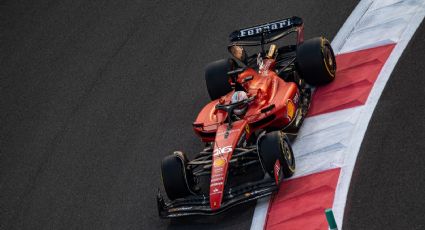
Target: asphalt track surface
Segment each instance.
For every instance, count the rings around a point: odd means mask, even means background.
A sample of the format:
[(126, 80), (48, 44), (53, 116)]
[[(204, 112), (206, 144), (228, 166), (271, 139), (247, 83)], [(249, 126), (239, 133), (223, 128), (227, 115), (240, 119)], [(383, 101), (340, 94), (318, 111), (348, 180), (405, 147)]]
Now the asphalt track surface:
[(343, 229), (425, 229), (425, 117), (425, 67), (424, 63), (425, 57), (425, 25), (423, 21), (399, 60), (386, 86), (376, 107), (370, 122), (361, 147), (353, 174), (347, 201)]
[[(223, 1), (200, 2), (165, 1), (161, 2), (105, 1), (2, 1), (0, 7), (1, 36), (0, 97), (0, 229), (249, 229), (255, 203), (244, 205), (214, 218), (194, 218), (176, 221), (158, 219), (155, 200), (156, 188), (160, 186), (160, 159), (177, 149), (190, 153), (198, 151), (202, 146), (192, 132), (191, 123), (208, 98), (203, 79), (203, 67), (209, 62), (226, 56), (227, 35), (234, 29), (294, 15), (305, 18), (305, 38), (325, 35), (331, 41), (358, 1), (322, 0), (318, 1), (296, 0), (267, 2), (257, 1), (252, 3)], [(404, 216), (415, 211), (417, 216), (408, 220), (423, 221), (418, 215), (424, 206), (416, 197), (423, 197), (423, 159), (419, 154), (423, 149), (423, 82), (423, 66), (419, 60), (424, 60), (423, 25), (403, 56), (388, 84), (374, 115), (361, 152), (350, 192), (349, 215), (345, 220), (347, 228), (360, 229), (374, 221), (377, 227), (399, 217), (400, 205)]]

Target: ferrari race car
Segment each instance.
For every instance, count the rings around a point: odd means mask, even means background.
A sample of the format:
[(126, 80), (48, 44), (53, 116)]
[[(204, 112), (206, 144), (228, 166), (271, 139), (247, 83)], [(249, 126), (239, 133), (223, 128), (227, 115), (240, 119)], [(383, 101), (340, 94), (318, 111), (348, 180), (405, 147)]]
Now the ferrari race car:
[[(168, 198), (166, 200), (158, 189), (157, 202), (160, 217), (168, 218), (192, 215), (215, 215), (236, 205), (270, 195), (278, 189), (282, 179), (291, 177), (295, 171), (295, 161), (291, 144), (308, 112), (311, 100), (312, 87), (329, 83), (335, 79), (336, 65), (334, 53), (328, 40), (322, 37), (304, 40), (302, 18), (293, 17), (234, 31), (230, 36), (229, 50), (231, 58), (215, 61), (207, 66), (205, 76), (206, 84), (211, 101), (201, 111), (193, 124), (194, 131), (205, 144), (205, 149), (193, 156), (191, 160), (182, 152), (177, 151), (163, 159), (161, 165), (163, 185)], [(276, 42), (288, 39), (294, 37), (294, 44), (278, 46)], [(248, 55), (247, 48), (257, 48), (254, 54)]]

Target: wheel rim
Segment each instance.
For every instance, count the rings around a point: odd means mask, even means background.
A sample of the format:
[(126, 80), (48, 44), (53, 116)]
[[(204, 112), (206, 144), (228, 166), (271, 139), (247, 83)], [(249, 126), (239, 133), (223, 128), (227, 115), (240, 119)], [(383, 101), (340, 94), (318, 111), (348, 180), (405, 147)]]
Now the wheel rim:
[(295, 169), (294, 164), (295, 166), (295, 160), (292, 154), (292, 152), (286, 140), (283, 139), (283, 136), (282, 138), (282, 147), (283, 157), (286, 162), (288, 166), (291, 171), (294, 171)]
[(287, 143), (285, 141), (284, 144), (284, 152), (285, 160), (287, 161), (290, 166), (292, 166), (294, 162), (294, 158), (292, 157), (291, 150), (289, 148)]
[(333, 53), (330, 48), (329, 45), (325, 45), (324, 50), (324, 61), (327, 69), (332, 76), (334, 76), (336, 71), (336, 62)]

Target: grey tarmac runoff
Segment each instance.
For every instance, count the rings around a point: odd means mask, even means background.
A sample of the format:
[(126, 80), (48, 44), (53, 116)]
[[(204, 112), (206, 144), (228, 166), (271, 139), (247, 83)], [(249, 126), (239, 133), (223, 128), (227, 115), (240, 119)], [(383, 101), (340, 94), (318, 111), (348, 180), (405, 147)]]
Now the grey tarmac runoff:
[[(219, 216), (208, 218), (189, 218), (178, 220), (160, 220), (157, 214), (155, 195), (160, 183), (160, 161), (166, 155), (177, 149), (188, 153), (198, 151), (202, 146), (192, 130), (191, 123), (208, 98), (203, 76), (203, 68), (207, 63), (227, 56), (227, 35), (235, 29), (296, 15), (305, 20), (305, 38), (311, 38), (322, 34), (331, 40), (359, 1), (314, 1), (300, 0), (256, 2), (247, 3), (240, 1), (183, 2), (165, 1), (148, 2), (140, 1), (81, 1), (5, 1), (1, 2), (0, 88), (0, 229), (249, 229), (255, 203), (245, 204)], [(405, 63), (402, 71), (399, 63), (393, 75), (397, 72), (404, 78), (412, 78), (411, 82), (424, 81), (415, 74), (403, 75), (407, 69), (415, 67), (420, 72), (422, 67), (406, 51), (401, 60)], [(348, 227), (365, 226), (374, 219), (355, 202), (351, 206), (355, 222), (349, 216)], [(351, 199), (372, 205), (375, 201), (367, 197), (369, 186), (359, 184)], [(407, 87), (390, 87), (391, 79), (381, 99), (395, 95), (416, 95)], [(383, 170), (357, 174), (370, 180), (388, 176)], [(387, 158), (370, 158), (366, 164), (385, 166)], [(385, 118), (377, 115), (381, 110), (379, 104), (371, 123), (378, 123)], [(403, 121), (420, 122), (420, 113)], [(417, 168), (412, 164), (409, 169), (412, 174), (421, 175)], [(397, 134), (404, 144), (402, 132), (409, 130), (401, 128)], [(418, 151), (420, 146), (414, 144), (409, 147), (412, 152)], [(388, 212), (385, 217), (395, 219), (396, 214)], [(404, 197), (406, 205), (410, 202), (408, 194)], [(409, 45), (410, 53), (416, 49)], [(363, 161), (360, 153), (360, 168)]]

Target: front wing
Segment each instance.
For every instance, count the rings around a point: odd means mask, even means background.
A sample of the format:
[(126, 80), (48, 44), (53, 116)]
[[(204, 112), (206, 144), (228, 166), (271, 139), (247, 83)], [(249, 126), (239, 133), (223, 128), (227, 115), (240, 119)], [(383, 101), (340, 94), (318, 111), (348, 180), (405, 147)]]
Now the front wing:
[(163, 218), (171, 218), (194, 215), (215, 215), (227, 210), (237, 205), (261, 198), (269, 195), (278, 190), (275, 180), (268, 176), (263, 179), (258, 181), (246, 183), (242, 185), (231, 188), (225, 190), (223, 197), (222, 203), (219, 209), (212, 210), (210, 207), (208, 195), (195, 195), (177, 199), (169, 202), (165, 202), (160, 192), (158, 190), (157, 201), (159, 216)]

